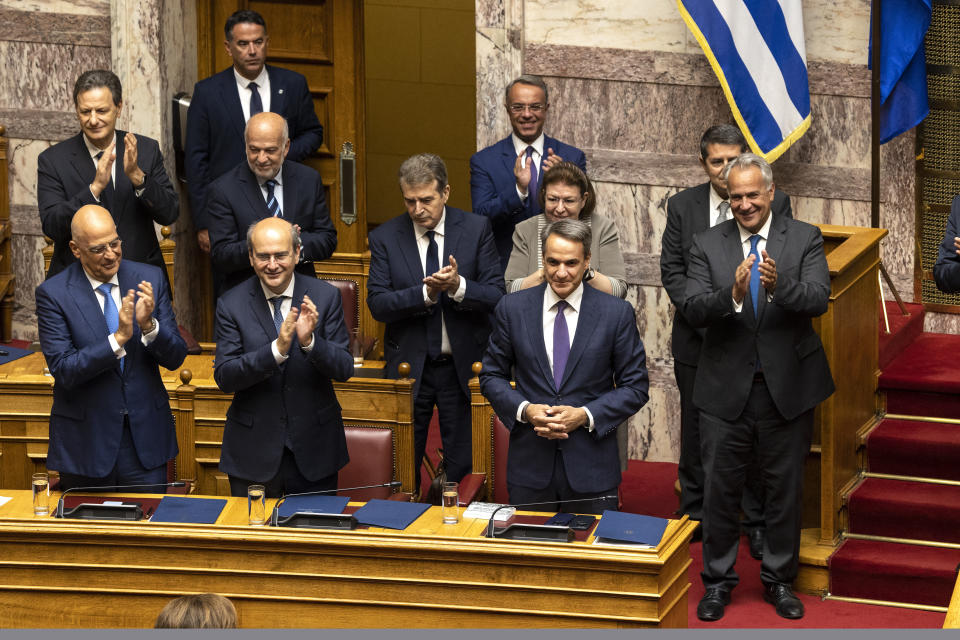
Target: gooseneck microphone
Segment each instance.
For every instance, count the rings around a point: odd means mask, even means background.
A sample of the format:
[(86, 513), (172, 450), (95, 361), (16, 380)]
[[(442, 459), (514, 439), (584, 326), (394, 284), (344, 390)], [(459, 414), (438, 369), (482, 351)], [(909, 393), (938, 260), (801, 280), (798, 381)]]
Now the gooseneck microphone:
[(362, 486), (286, 494), (281, 497), (276, 504), (271, 514), (270, 522), (271, 526), (282, 526), (312, 528), (326, 528), (351, 529), (356, 527), (356, 520), (352, 515), (336, 514), (328, 514), (313, 512), (298, 511), (282, 520), (279, 519), (279, 507), (287, 498), (300, 496), (323, 495), (334, 493), (386, 487), (395, 488), (403, 485), (399, 480), (385, 483)]
[(97, 503), (83, 503), (68, 511), (64, 507), (64, 500), (68, 493), (81, 491), (92, 492), (112, 492), (136, 489), (183, 487), (187, 485), (182, 480), (177, 482), (106, 486), (72, 487), (63, 491), (58, 501), (55, 517), (60, 518), (87, 519), (138, 520), (143, 517), (142, 508), (137, 504), (130, 504), (108, 505)]
[(487, 538), (502, 537), (509, 537), (520, 539), (569, 542), (574, 535), (569, 526), (522, 524), (516, 524), (510, 525), (498, 531), (495, 527), (495, 516), (501, 509), (509, 507), (518, 508), (551, 505), (564, 505), (585, 502), (592, 502), (600, 500), (618, 500), (618, 495), (610, 495), (587, 498), (516, 504), (501, 505), (491, 514), (485, 534)]

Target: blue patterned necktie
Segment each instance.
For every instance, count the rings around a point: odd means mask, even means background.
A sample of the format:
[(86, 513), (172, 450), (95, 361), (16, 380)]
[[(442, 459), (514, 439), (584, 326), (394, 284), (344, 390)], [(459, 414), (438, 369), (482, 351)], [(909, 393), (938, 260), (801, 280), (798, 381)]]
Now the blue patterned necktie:
[(528, 201), (530, 209), (534, 214), (539, 213), (538, 190), (538, 170), (533, 158), (534, 147), (528, 145), (526, 152), (527, 163), (530, 169), (530, 181), (528, 187)]
[(750, 290), (755, 318), (757, 317), (758, 311), (758, 305), (760, 284), (759, 267), (761, 259), (758, 249), (758, 243), (761, 237), (756, 234), (750, 237), (751, 244), (750, 249), (750, 254), (756, 257), (751, 267), (750, 286)]
[[(438, 304), (434, 305), (428, 318), (428, 338), (427, 342), (428, 350), (428, 356), (432, 359), (440, 357), (442, 349), (442, 292)], [(430, 230), (425, 233), (429, 242), (425, 262), (425, 276), (430, 276), (440, 270), (438, 244), (435, 239), (435, 230)]]
[(258, 91), (258, 85), (254, 82), (252, 82), (247, 85), (251, 92), (249, 108), (250, 113), (250, 117), (263, 112), (263, 107), (261, 97)]
[[(117, 332), (119, 328), (119, 314), (118, 309), (111, 295), (113, 284), (109, 283), (103, 283), (95, 289), (104, 296), (104, 305), (103, 310), (109, 334), (113, 334)], [(120, 360), (121, 371), (123, 369), (124, 359)]]
[(282, 217), (282, 212), (278, 201), (275, 196), (275, 187), (277, 183), (274, 179), (269, 179), (264, 183), (267, 188), (267, 205), (268, 211), (272, 217)]
[(286, 296), (274, 296), (270, 301), (274, 309), (273, 321), (278, 334), (279, 335), (283, 321), (283, 317), (281, 307)]
[(556, 316), (554, 325), (553, 346), (553, 371), (556, 388), (559, 390), (562, 382), (565, 368), (569, 356), (570, 348), (570, 343), (569, 332), (565, 316), (564, 311), (568, 304), (563, 299), (556, 304)]

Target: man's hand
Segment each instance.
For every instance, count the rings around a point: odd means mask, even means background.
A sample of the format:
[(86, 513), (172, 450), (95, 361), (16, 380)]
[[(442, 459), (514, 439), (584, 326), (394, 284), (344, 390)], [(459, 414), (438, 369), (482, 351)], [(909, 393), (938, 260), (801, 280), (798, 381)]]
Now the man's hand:
[(299, 312), (297, 308), (291, 307), (280, 328), (277, 340), (277, 348), (280, 354), (284, 356), (288, 354), (296, 331)]
[(124, 138), (125, 148), (123, 161), (124, 171), (130, 181), (135, 189), (140, 189), (143, 185), (145, 178), (145, 174), (139, 167), (137, 161), (138, 157), (137, 148), (137, 140), (133, 133), (127, 132)]
[(750, 279), (752, 265), (755, 260), (755, 255), (750, 255), (740, 263), (735, 272), (735, 281), (733, 285), (732, 295), (734, 300), (737, 304), (741, 304), (746, 294)]
[(317, 325), (319, 316), (316, 306), (309, 297), (305, 294), (299, 310), (299, 316), (296, 323), (296, 331), (299, 343), (302, 347), (307, 348), (312, 345), (313, 337), (313, 333)]
[(546, 412), (550, 409), (549, 405), (529, 403), (525, 406), (523, 416), (526, 422), (535, 427), (544, 423), (548, 417)]
[(135, 291), (131, 288), (121, 300), (121, 306), (119, 310), (119, 325), (117, 331), (113, 334), (117, 342), (122, 348), (133, 334), (134, 307), (135, 305)]
[(954, 240), (954, 247), (957, 255), (960, 256), (960, 237), (955, 237)]
[(544, 173), (558, 164), (563, 162), (563, 158), (555, 153), (552, 148), (548, 148), (546, 156), (543, 160), (541, 167), (541, 172)]
[(198, 244), (201, 250), (205, 253), (210, 254), (210, 244), (209, 231), (206, 229), (202, 229), (197, 232), (197, 238)]
[(94, 180), (90, 187), (92, 195), (99, 200), (102, 193), (109, 183), (111, 179), (112, 169), (116, 157), (115, 146), (115, 141), (104, 151), (97, 164), (97, 168)]
[(153, 321), (152, 314), (155, 307), (154, 295), (151, 283), (145, 280), (140, 282), (138, 286), (139, 294), (135, 302), (135, 318), (143, 334), (147, 333), (152, 329)]
[[(460, 279), (455, 258), (451, 254), (448, 258), (449, 264), (430, 276), (424, 279), (424, 283), (428, 285), (428, 289), (433, 288), (438, 291), (445, 291), (451, 296), (455, 294), (460, 285)], [(431, 298), (435, 297), (431, 295)]]
[(535, 432), (542, 437), (550, 439), (567, 439), (570, 432), (589, 423), (586, 411), (582, 408), (577, 408), (569, 406), (560, 405), (547, 408), (544, 418), (540, 425), (535, 425)]
[(530, 166), (532, 157), (528, 163), (526, 160), (526, 151), (519, 153), (515, 162), (514, 171), (517, 187), (521, 193), (527, 193), (529, 184), (531, 179), (531, 173)]
[(760, 277), (760, 282), (770, 295), (773, 295), (777, 282), (777, 276), (776, 263), (772, 258), (771, 259), (765, 249), (761, 252), (763, 259), (759, 266), (758, 270)]

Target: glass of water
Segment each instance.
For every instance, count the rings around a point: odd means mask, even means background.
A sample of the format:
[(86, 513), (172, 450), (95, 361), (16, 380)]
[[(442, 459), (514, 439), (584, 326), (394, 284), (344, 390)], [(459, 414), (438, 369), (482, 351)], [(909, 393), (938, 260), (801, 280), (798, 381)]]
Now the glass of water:
[(263, 526), (265, 523), (265, 487), (262, 485), (248, 485), (248, 514), (250, 526)]
[(442, 516), (444, 524), (457, 524), (460, 520), (459, 505), (458, 482), (446, 482), (443, 484), (442, 499)]
[(34, 514), (38, 516), (44, 516), (49, 514), (49, 477), (47, 473), (35, 473), (32, 477), (32, 493)]

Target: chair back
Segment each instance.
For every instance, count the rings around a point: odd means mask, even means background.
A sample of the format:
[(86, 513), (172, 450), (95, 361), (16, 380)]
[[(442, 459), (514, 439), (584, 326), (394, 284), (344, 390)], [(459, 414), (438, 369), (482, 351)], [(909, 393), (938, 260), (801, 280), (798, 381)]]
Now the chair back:
[(358, 293), (358, 284), (355, 280), (342, 279), (320, 278), (336, 287), (340, 293), (345, 322), (349, 337), (353, 336), (360, 323), (360, 313)]
[[(388, 428), (345, 426), (345, 432), (350, 460), (339, 472), (338, 487), (352, 487), (386, 483), (394, 481), (394, 451), (392, 431)], [(347, 496), (358, 501), (364, 501), (372, 499), (388, 499), (393, 492), (389, 486), (358, 491), (338, 492), (338, 495)]]
[(493, 438), (493, 502), (506, 505), (509, 501), (506, 477), (510, 432), (495, 414), (491, 415)]

